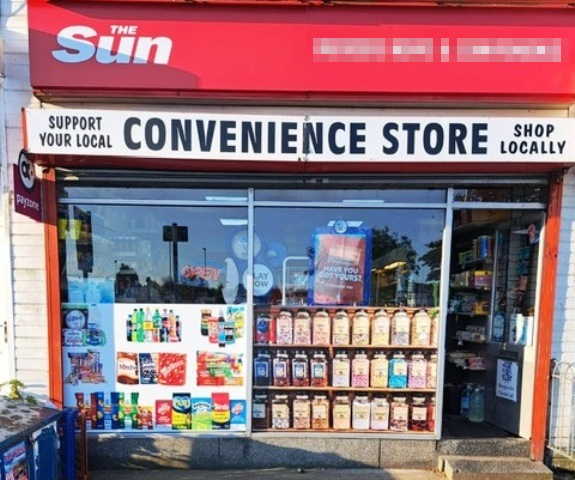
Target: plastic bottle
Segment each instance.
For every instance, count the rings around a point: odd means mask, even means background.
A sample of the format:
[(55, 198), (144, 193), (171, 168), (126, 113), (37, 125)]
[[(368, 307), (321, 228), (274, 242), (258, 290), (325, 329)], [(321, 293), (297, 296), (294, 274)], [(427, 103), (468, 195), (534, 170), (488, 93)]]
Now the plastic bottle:
[(349, 397), (346, 395), (340, 395), (335, 397), (332, 410), (333, 426), (334, 430), (349, 430), (351, 427), (351, 405)]
[(387, 357), (385, 353), (381, 352), (377, 352), (374, 356), (371, 361), (370, 368), (370, 386), (376, 388), (387, 388), (388, 384), (389, 366)]
[(254, 360), (254, 381), (255, 385), (262, 386), (268, 386), (272, 383), (271, 362), (271, 356), (266, 352), (259, 352)]
[(276, 344), (281, 345), (289, 345), (293, 343), (293, 321), (291, 312), (287, 310), (281, 310), (276, 320)]
[(396, 352), (393, 356), (389, 363), (389, 374), (388, 378), (389, 388), (398, 388), (403, 389), (407, 388), (408, 372), (408, 365), (404, 354), (400, 352)]
[(309, 363), (307, 355), (305, 352), (296, 352), (292, 361), (292, 366), (291, 370), (292, 376), (292, 386), (309, 386), (310, 382), (309, 367)]
[(476, 423), (480, 423), (484, 421), (484, 408), (485, 402), (484, 387), (480, 385), (476, 385), (471, 391), (470, 395), (469, 406), (469, 410), (468, 419), (472, 422)]
[(153, 332), (154, 342), (160, 342), (160, 333), (162, 321), (161, 316), (158, 310), (156, 308), (152, 317), (153, 327)]
[(406, 346), (410, 345), (411, 320), (408, 314), (404, 311), (399, 311), (392, 317), (391, 336), (391, 344), (395, 346)]
[(325, 353), (321, 352), (316, 352), (310, 360), (310, 378), (311, 386), (320, 387), (324, 387), (328, 386), (328, 367), (326, 358)]
[(369, 388), (369, 383), (370, 377), (369, 372), (370, 362), (367, 356), (364, 352), (358, 351), (360, 352), (356, 353), (352, 362), (351, 371), (351, 386), (357, 388)]
[(329, 316), (326, 311), (317, 311), (313, 317), (312, 324), (312, 341), (314, 345), (326, 345), (330, 343), (331, 337), (331, 321)]
[(350, 361), (346, 352), (340, 352), (336, 353), (335, 357), (332, 362), (332, 386), (337, 387), (350, 387)]
[(371, 405), (367, 396), (361, 396), (359, 395), (354, 398), (352, 406), (352, 430), (370, 430)]
[(472, 384), (465, 384), (461, 392), (460, 403), (460, 415), (466, 417), (469, 415), (470, 400), (470, 396), (472, 387)]
[(293, 321), (293, 343), (303, 345), (311, 345), (311, 329), (311, 317), (309, 313), (305, 310), (301, 310), (297, 312), (297, 313)]
[(126, 334), (127, 340), (128, 342), (132, 342), (133, 327), (132, 316), (133, 315), (128, 315), (128, 317), (126, 323)]
[(385, 310), (380, 310), (375, 313), (372, 323), (372, 345), (378, 345), (385, 346), (389, 345), (390, 341), (390, 328), (391, 320), (389, 316)]
[(370, 341), (370, 319), (368, 314), (365, 310), (361, 310), (356, 312), (353, 318), (352, 329), (352, 344), (358, 346), (365, 346), (369, 345)]
[(136, 341), (140, 343), (144, 342), (145, 335), (144, 332), (144, 312), (142, 308), (141, 308), (137, 311), (136, 316)]
[(298, 429), (307, 430), (311, 428), (311, 402), (308, 395), (296, 395), (296, 397), (293, 401), (292, 407), (293, 425), (293, 429)]
[(427, 380), (427, 361), (422, 353), (416, 353), (411, 356), (409, 361), (408, 368), (408, 384), (409, 388), (415, 389), (422, 388), (426, 388)]
[(289, 357), (286, 351), (279, 351), (276, 356), (273, 360), (273, 382), (274, 386), (289, 386), (290, 382), (289, 381), (290, 377), (289, 372)]
[(332, 341), (333, 345), (350, 345), (350, 320), (348, 315), (345, 310), (337, 311), (333, 320), (332, 333)]
[[(222, 309), (220, 309), (218, 317), (218, 346), (221, 347), (225, 347), (226, 345), (225, 321), (224, 313)], [(172, 337), (172, 331), (170, 328), (170, 340)]]

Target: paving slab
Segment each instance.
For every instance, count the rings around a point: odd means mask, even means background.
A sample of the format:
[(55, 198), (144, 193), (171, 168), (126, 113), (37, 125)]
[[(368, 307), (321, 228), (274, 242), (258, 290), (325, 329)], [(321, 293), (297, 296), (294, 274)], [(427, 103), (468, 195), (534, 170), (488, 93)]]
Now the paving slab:
[(269, 469), (261, 470), (252, 470), (215, 471), (199, 470), (117, 470), (95, 471), (90, 475), (90, 480), (202, 480), (206, 479), (213, 480), (349, 480), (353, 479), (364, 480), (442, 480), (444, 476), (430, 471), (401, 469), (402, 470), (356, 469), (343, 469), (305, 470), (301, 471), (285, 469)]

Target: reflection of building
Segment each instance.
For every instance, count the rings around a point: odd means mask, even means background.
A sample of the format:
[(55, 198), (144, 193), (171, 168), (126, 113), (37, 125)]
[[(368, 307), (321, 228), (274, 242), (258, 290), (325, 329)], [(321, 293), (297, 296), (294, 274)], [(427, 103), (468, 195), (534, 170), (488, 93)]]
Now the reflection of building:
[(408, 264), (408, 249), (405, 247), (396, 247), (373, 261), (372, 268), (372, 283), (373, 287), (372, 296), (377, 304), (400, 304), (407, 305), (407, 293), (409, 281), (410, 271)]
[(410, 265), (409, 254), (410, 250), (403, 246), (392, 249), (384, 255), (374, 260), (372, 268), (372, 296), (377, 304), (406, 305), (404, 306), (433, 305), (438, 305), (438, 282), (417, 282), (414, 277), (415, 273)]
[(139, 296), (139, 291), (141, 286), (137, 272), (128, 265), (121, 262), (121, 264), (115, 278), (115, 292), (116, 298), (126, 300), (129, 298), (137, 299)]

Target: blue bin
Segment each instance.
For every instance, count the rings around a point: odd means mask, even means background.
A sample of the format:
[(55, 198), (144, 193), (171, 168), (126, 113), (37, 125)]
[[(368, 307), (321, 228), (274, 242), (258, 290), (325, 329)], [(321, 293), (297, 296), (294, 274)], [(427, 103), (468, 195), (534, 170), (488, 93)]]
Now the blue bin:
[(72, 409), (61, 411), (50, 409), (42, 409), (38, 416), (39, 420), (21, 431), (0, 442), (0, 480), (76, 480), (75, 460), (76, 456), (75, 435), (75, 427), (77, 411)]

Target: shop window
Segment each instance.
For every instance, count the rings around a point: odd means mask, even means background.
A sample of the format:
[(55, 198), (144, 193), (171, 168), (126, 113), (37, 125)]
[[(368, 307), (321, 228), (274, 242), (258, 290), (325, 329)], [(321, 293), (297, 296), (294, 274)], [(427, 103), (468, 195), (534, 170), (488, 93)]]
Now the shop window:
[(161, 187), (156, 183), (152, 185), (136, 187), (89, 186), (63, 182), (59, 184), (59, 198), (78, 200), (88, 199), (95, 200), (119, 200), (142, 200), (165, 201), (173, 200), (180, 201), (199, 201), (223, 203), (228, 202), (247, 202), (247, 189), (205, 189), (179, 188), (169, 183)]
[[(441, 250), (444, 215), (443, 210), (381, 209), (281, 208), (255, 208), (255, 226), (254, 255), (256, 282), (254, 290), (254, 304), (305, 305), (309, 304), (383, 306), (397, 307), (438, 306)], [(349, 289), (354, 295), (345, 296), (345, 281), (340, 289), (334, 287), (333, 293), (313, 291), (313, 286), (331, 282), (319, 269), (315, 273), (320, 279), (313, 280), (314, 259), (318, 269), (318, 256), (325, 256), (324, 249), (338, 249), (341, 245), (343, 255), (354, 255), (358, 263), (347, 267), (356, 278)], [(342, 239), (342, 243), (332, 246), (323, 244), (325, 237), (327, 242)], [(342, 266), (326, 265), (333, 269)], [(260, 269), (261, 277), (257, 278)]]
[(316, 184), (313, 189), (261, 189), (256, 190), (255, 195), (256, 200), (286, 202), (302, 201), (311, 202), (336, 202), (344, 204), (356, 202), (405, 203), (443, 203), (446, 199), (446, 189), (361, 189), (339, 188), (317, 188)]
[(547, 200), (547, 188), (543, 186), (533, 185), (516, 185), (507, 187), (494, 187), (464, 188), (454, 189), (454, 200), (464, 202), (530, 202), (545, 203)]
[[(117, 303), (221, 303), (232, 304), (246, 302), (246, 289), (241, 275), (247, 267), (247, 209), (236, 207), (183, 208), (175, 207), (60, 205), (59, 224), (62, 297), (64, 301), (98, 303), (104, 298)], [(243, 258), (234, 257), (234, 250), (244, 250)]]
[(437, 355), (437, 337), (440, 325), (439, 304), (442, 238), (445, 214), (443, 210), (422, 209), (324, 208), (256, 208), (254, 251), (254, 368), (253, 427), (255, 431), (301, 431), (343, 433), (347, 432), (428, 435), (435, 432), (435, 407)]
[(60, 204), (58, 224), (62, 295), (62, 360), (65, 406), (76, 406), (84, 411), (91, 431), (198, 431), (213, 430), (246, 432), (248, 424), (248, 395), (246, 373), (248, 312), (244, 274), (248, 264), (247, 207), (167, 207)]

